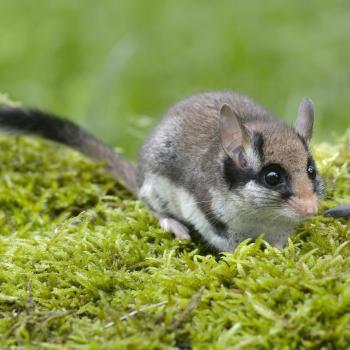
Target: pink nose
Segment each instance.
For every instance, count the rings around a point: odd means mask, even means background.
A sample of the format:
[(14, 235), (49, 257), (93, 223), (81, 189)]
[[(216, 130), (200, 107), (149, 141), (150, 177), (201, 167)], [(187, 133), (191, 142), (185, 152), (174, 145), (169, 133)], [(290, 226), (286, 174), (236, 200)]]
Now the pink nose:
[(316, 198), (314, 197), (308, 198), (304, 198), (294, 197), (292, 200), (292, 205), (295, 210), (300, 214), (309, 216), (317, 214), (318, 208), (318, 202)]

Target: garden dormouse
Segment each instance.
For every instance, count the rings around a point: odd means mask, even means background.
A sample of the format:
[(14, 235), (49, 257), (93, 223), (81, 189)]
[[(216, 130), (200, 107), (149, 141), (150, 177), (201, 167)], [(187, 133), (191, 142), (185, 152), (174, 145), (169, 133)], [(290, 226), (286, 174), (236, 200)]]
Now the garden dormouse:
[(294, 128), (273, 117), (268, 111), (245, 96), (228, 91), (198, 94), (176, 103), (165, 115), (151, 133), (142, 147), (137, 168), (112, 149), (72, 122), (37, 110), (3, 106), (0, 110), (0, 128), (12, 132), (35, 135), (68, 145), (98, 161), (104, 161), (109, 172), (145, 203), (159, 219), (160, 225), (180, 238), (190, 238), (195, 231), (195, 237), (220, 251), (231, 251), (245, 238), (255, 238), (265, 231), (265, 240), (275, 247), (282, 247), (298, 223), (317, 213), (319, 200), (322, 190), (321, 180), (309, 149), (309, 144), (312, 134), (314, 114), (313, 104), (309, 98), (302, 99)]

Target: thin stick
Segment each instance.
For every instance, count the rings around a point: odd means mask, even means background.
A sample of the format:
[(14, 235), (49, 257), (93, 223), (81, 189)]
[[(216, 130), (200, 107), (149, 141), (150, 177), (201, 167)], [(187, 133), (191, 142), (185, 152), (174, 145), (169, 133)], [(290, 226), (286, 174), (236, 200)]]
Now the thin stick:
[(191, 297), (191, 298), (186, 307), (182, 312), (180, 315), (173, 323), (170, 327), (170, 331), (173, 331), (181, 327), (187, 320), (190, 316), (191, 313), (196, 309), (200, 302), (204, 292), (205, 288), (201, 287), (199, 292)]
[[(162, 306), (168, 303), (168, 301), (161, 301), (163, 302), (158, 302), (160, 303), (146, 305), (142, 307), (138, 310), (134, 310), (122, 316), (122, 317), (118, 320), (123, 321), (138, 314), (142, 312), (144, 312), (150, 309)], [(106, 324), (104, 328), (108, 328), (111, 327), (116, 323), (114, 322), (109, 322), (111, 323)]]

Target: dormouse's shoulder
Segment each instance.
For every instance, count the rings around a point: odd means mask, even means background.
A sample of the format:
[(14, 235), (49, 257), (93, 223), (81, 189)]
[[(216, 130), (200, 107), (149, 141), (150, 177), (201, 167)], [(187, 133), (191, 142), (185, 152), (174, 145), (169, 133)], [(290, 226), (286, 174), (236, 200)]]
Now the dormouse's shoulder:
[(169, 109), (168, 113), (172, 114), (191, 113), (218, 114), (221, 108), (224, 104), (228, 104), (239, 116), (247, 121), (258, 119), (262, 119), (273, 120), (272, 113), (249, 97), (233, 91), (225, 90), (221, 91), (202, 92), (188, 97), (181, 100), (176, 103)]

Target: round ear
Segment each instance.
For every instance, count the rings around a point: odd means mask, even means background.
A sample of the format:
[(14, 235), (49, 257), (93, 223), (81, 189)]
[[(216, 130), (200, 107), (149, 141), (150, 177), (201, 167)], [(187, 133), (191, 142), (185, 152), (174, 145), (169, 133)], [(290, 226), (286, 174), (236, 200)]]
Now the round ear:
[(314, 105), (312, 101), (312, 100), (307, 97), (304, 97), (301, 103), (300, 102), (299, 110), (295, 126), (295, 129), (299, 135), (303, 137), (307, 143), (309, 143), (311, 139), (313, 130), (314, 116)]
[(236, 112), (234, 112), (226, 103), (221, 107), (220, 114), (220, 133), (221, 143), (223, 148), (228, 155), (235, 160), (239, 160), (240, 154), (249, 143), (249, 136), (246, 129), (242, 123), (241, 119)]

